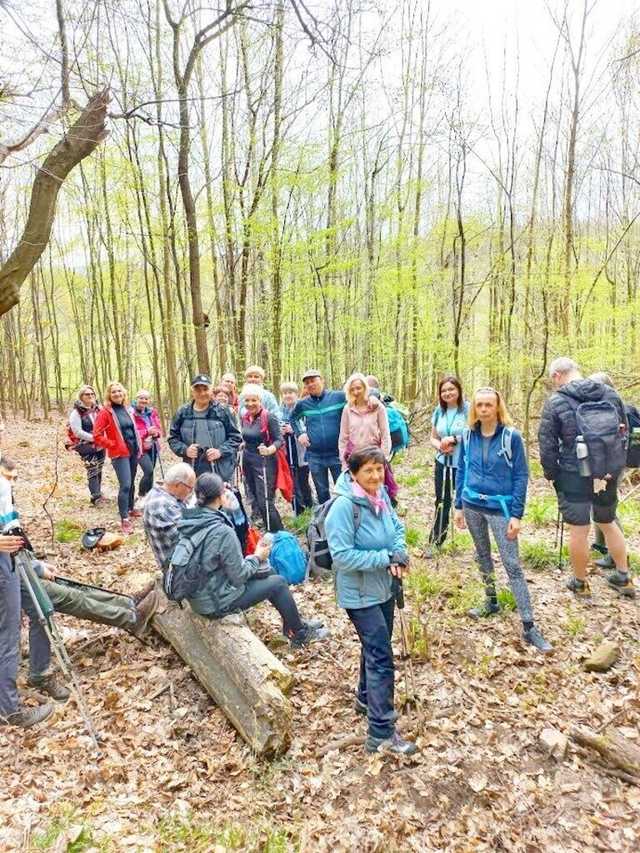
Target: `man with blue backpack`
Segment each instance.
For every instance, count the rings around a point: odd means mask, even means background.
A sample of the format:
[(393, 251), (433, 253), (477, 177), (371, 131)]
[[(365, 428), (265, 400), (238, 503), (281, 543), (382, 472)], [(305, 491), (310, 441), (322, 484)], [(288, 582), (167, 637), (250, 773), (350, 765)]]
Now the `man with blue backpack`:
[(549, 374), (556, 390), (545, 402), (539, 428), (540, 459), (545, 477), (552, 482), (557, 493), (559, 510), (569, 529), (569, 554), (574, 575), (566, 586), (578, 597), (587, 598), (592, 594), (587, 579), (587, 567), (589, 560), (589, 534), (591, 517), (603, 532), (608, 550), (615, 563), (615, 569), (607, 578), (607, 583), (621, 595), (631, 598), (635, 597), (635, 589), (628, 573), (627, 551), (624, 535), (615, 522), (618, 498), (617, 483), (627, 463), (628, 422), (623, 402), (614, 389), (604, 383), (582, 378), (576, 362), (566, 357), (558, 357), (550, 364)]

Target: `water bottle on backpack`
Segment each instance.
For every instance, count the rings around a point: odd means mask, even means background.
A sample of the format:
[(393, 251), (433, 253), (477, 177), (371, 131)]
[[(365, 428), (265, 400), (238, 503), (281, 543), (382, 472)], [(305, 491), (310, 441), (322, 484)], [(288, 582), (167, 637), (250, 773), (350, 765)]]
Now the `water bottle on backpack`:
[(581, 477), (591, 477), (591, 467), (589, 461), (589, 450), (582, 434), (576, 436), (576, 454), (578, 461), (578, 470)]

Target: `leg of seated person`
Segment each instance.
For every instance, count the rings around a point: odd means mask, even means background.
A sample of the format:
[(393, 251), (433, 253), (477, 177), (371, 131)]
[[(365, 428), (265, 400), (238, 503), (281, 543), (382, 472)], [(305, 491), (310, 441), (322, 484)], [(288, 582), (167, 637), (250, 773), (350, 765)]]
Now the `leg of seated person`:
[(90, 587), (77, 587), (56, 582), (43, 580), (42, 584), (50, 598), (55, 611), (100, 624), (104, 624), (129, 630), (135, 625), (137, 615), (135, 605), (132, 599), (127, 596), (102, 590), (97, 590)]
[(284, 578), (278, 575), (272, 575), (266, 578), (249, 580), (242, 595), (234, 602), (233, 611), (245, 610), (265, 600), (269, 600), (282, 617), (284, 633), (288, 636), (296, 633), (304, 627), (294, 599)]

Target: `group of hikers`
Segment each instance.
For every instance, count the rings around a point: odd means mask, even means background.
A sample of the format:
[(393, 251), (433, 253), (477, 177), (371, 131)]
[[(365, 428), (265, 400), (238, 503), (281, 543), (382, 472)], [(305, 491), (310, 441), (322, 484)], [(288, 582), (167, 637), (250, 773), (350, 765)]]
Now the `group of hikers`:
[[(394, 452), (388, 395), (382, 395), (377, 378), (354, 372), (341, 390), (327, 390), (320, 370), (308, 370), (302, 377), (303, 392), (292, 381), (281, 384), (281, 404), (264, 385), (265, 371), (256, 365), (247, 369), (243, 388), (237, 389), (234, 375), (225, 374), (216, 386), (205, 373), (192, 378), (192, 400), (177, 410), (170, 427), (167, 444), (181, 461), (167, 468), (159, 482), (152, 484), (163, 430), (148, 391), (140, 391), (130, 405), (121, 383), (109, 383), (101, 407), (92, 388), (82, 387), (68, 424), (74, 446), (86, 464), (91, 503), (101, 502), (100, 478), (106, 450), (119, 481), (118, 506), (123, 533), (129, 533), (140, 515), (167, 592), (189, 582), (174, 599), (185, 598), (196, 613), (213, 620), (268, 600), (281, 616), (283, 633), (294, 648), (330, 638), (330, 630), (319, 620), (302, 616), (286, 581), (270, 564), (273, 536), (283, 525), (275, 500), (282, 465), (288, 465), (295, 485), (291, 501), (296, 514), (314, 506), (311, 479), (324, 526), (338, 603), (352, 622), (361, 645), (360, 670), (354, 709), (368, 719), (367, 751), (412, 754), (417, 746), (397, 733), (394, 703), (394, 661), (391, 641), (396, 601), (410, 563), (404, 527), (395, 510), (397, 488), (390, 465)], [(485, 601), (468, 612), (476, 620), (500, 612), (489, 531), (493, 536), (522, 620), (523, 641), (544, 654), (553, 650), (536, 624), (517, 545), (526, 502), (529, 471), (522, 435), (513, 426), (503, 397), (495, 387), (481, 387), (466, 401), (459, 378), (446, 375), (439, 383), (430, 439), (435, 451), (435, 515), (424, 557), (432, 558), (445, 543), (452, 509), (455, 526), (469, 529), (485, 588)], [(605, 373), (583, 379), (574, 360), (564, 357), (553, 360), (548, 373), (555, 389), (545, 403), (539, 430), (540, 458), (545, 477), (555, 485), (561, 515), (569, 530), (569, 554), (573, 573), (567, 588), (580, 599), (592, 594), (586, 577), (592, 519), (605, 539), (607, 582), (621, 596), (634, 597), (624, 537), (616, 518), (617, 490), (635, 424)], [(29, 603), (12, 571), (10, 556), (25, 545), (19, 537), (0, 534), (0, 716), (9, 723), (25, 727), (49, 716), (50, 707), (22, 708), (15, 689), (21, 606), (31, 618)], [(56, 610), (122, 627), (140, 638), (159, 601), (154, 584), (132, 598), (58, 580), (49, 566), (38, 564)], [(31, 619), (30, 682), (55, 699), (64, 699), (65, 688), (52, 676), (44, 644)], [(233, 519), (240, 495), (234, 484), (239, 453), (244, 487), (252, 517), (266, 532), (249, 553)], [(10, 491), (12, 462), (0, 463), (0, 512), (4, 520), (17, 515)], [(142, 472), (136, 501), (135, 484), (138, 467)]]

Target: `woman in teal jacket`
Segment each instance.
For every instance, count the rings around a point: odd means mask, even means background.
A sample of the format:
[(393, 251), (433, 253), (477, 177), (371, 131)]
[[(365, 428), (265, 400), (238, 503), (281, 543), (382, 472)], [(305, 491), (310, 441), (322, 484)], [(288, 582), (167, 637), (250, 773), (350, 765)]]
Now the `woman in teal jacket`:
[(403, 527), (394, 510), (384, 487), (384, 455), (378, 447), (368, 447), (351, 454), (348, 461), (349, 470), (340, 475), (335, 488), (337, 496), (326, 518), (326, 534), (336, 576), (337, 603), (345, 609), (356, 630), (361, 643), (360, 675), (355, 710), (368, 716), (369, 734), (365, 746), (368, 752), (388, 751), (409, 755), (417, 751), (414, 743), (402, 739), (395, 730), (394, 693), (394, 662), (391, 642), (394, 612), (393, 577), (401, 578), (409, 563)]

